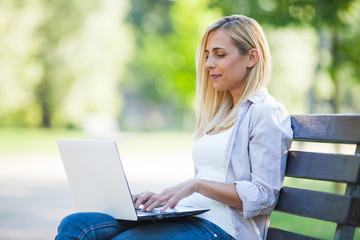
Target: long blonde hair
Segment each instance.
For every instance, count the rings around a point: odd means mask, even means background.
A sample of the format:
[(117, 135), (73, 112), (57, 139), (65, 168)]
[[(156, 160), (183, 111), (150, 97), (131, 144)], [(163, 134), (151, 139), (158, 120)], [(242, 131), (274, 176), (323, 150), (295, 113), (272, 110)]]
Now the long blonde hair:
[[(270, 80), (271, 72), (271, 57), (267, 41), (264, 33), (261, 27), (255, 20), (245, 16), (239, 15), (233, 15), (222, 18), (206, 29), (199, 43), (196, 54), (196, 69), (197, 73), (196, 94), (196, 110), (197, 124), (194, 136), (197, 139), (213, 129), (225, 129), (229, 128), (235, 124), (240, 105), (245, 100), (255, 94), (261, 89), (266, 86)], [(205, 67), (206, 60), (205, 51), (208, 37), (211, 32), (220, 29), (230, 36), (242, 55), (247, 54), (249, 50), (255, 48), (258, 52), (258, 61), (249, 71), (247, 77), (243, 93), (238, 102), (234, 103), (231, 95), (229, 91), (220, 92), (214, 88), (208, 71)], [(226, 114), (233, 105), (231, 112), (225, 117)]]

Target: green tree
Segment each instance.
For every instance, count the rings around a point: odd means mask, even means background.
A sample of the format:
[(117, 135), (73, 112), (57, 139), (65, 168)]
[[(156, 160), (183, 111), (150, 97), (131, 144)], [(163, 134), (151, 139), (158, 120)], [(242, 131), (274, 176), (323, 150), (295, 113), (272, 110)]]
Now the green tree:
[[(179, 1), (158, 0), (154, 1), (136, 0), (132, 2), (128, 17), (128, 21), (134, 26), (137, 41), (134, 55), (129, 65), (129, 74), (126, 82), (123, 86), (124, 90), (130, 96), (128, 100), (129, 104), (137, 99), (150, 108), (153, 106), (159, 107), (166, 118), (165, 127), (172, 127), (179, 128), (183, 127), (184, 121), (184, 116), (192, 115), (196, 76), (195, 71), (195, 51), (201, 35), (208, 23), (220, 17), (219, 11), (213, 10), (209, 10), (207, 6), (207, 1), (189, 1), (191, 0)], [(124, 111), (124, 118), (129, 113), (127, 108)]]
[[(350, 93), (348, 89), (342, 89), (341, 85), (345, 87), (344, 81), (349, 80), (343, 78), (349, 78), (356, 79), (359, 84), (360, 80), (358, 70), (360, 49), (359, 45), (360, 37), (358, 23), (360, 15), (360, 4), (359, 0), (346, 0), (342, 1), (330, 0), (319, 0), (315, 1), (299, 0), (288, 0), (282, 1), (268, 0), (260, 1), (231, 0), (227, 1), (212, 1), (212, 6), (220, 7), (225, 15), (240, 13), (256, 18), (261, 24), (279, 27), (292, 26), (301, 26), (314, 28), (318, 34), (318, 57), (319, 61), (316, 72), (326, 72), (331, 80), (334, 89), (330, 94), (330, 103), (332, 107), (332, 112), (336, 113), (341, 111), (340, 105), (350, 98), (343, 93), (345, 92)], [(325, 51), (330, 51), (331, 61), (327, 61), (327, 55), (321, 54)], [(353, 101), (353, 109), (360, 110), (360, 105)], [(316, 93), (317, 84), (315, 78), (314, 87), (310, 93)], [(320, 101), (315, 94), (314, 99)], [(329, 62), (328, 65), (323, 63)], [(349, 76), (348, 70), (351, 72)]]
[(29, 1), (27, 5), (22, 1), (5, 1), (0, 1), (0, 102), (1, 106), (0, 113), (0, 125), (24, 125), (24, 122), (37, 123), (36, 115), (37, 109), (33, 102), (33, 94), (34, 87), (42, 74), (42, 66), (33, 61), (34, 55), (38, 49), (38, 45), (33, 34), (33, 32), (41, 18), (41, 9), (36, 3)]
[(129, 31), (123, 24), (122, 19), (127, 6), (127, 2), (114, 0), (98, 1), (67, 0), (53, 1), (34, 0), (24, 1), (12, 1), (0, 0), (0, 104), (5, 107), (0, 108), (0, 126), (80, 126), (88, 113), (98, 113), (113, 117), (120, 111), (121, 103), (116, 83), (121, 80), (123, 64), (130, 54), (132, 46)]
[[(70, 84), (73, 80), (71, 75), (68, 74), (68, 71), (64, 70), (64, 66), (66, 66), (59, 52), (62, 41), (76, 33), (80, 30), (86, 15), (93, 6), (94, 8), (94, 1), (88, 1), (85, 5), (82, 1), (64, 0), (58, 1), (41, 1), (42, 8), (45, 12), (37, 30), (35, 33), (40, 42), (40, 47), (35, 57), (38, 63), (42, 65), (43, 70), (43, 74), (35, 90), (36, 99), (41, 109), (41, 125), (44, 127), (50, 127), (51, 125), (52, 117), (58, 106), (64, 93), (69, 89)], [(59, 91), (60, 88), (64, 91)]]
[[(50, 127), (53, 114), (61, 101), (61, 97), (68, 88), (73, 80), (65, 68), (66, 64), (60, 53), (63, 42), (80, 29), (87, 12), (94, 5), (94, 1), (88, 1), (86, 5), (81, 1), (66, 0), (52, 1), (31, 0), (29, 1), (0, 1), (1, 23), (0, 33), (3, 37), (1, 51), (2, 72), (0, 88), (3, 98), (3, 104), (8, 107), (1, 112), (2, 118), (0, 123), (8, 125), (26, 125), (30, 122), (36, 125), (36, 115), (40, 115), (40, 125), (44, 127)], [(13, 85), (9, 90), (8, 85)]]

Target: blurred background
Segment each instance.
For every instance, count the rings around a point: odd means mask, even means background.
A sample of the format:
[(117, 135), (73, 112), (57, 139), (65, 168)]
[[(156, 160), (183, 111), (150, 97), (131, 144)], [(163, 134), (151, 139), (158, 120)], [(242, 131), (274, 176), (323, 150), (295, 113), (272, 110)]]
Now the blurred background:
[[(60, 220), (66, 215), (76, 211), (56, 145), (56, 138), (115, 138), (133, 192), (148, 190), (156, 191), (192, 177), (193, 172), (191, 156), (192, 134), (195, 125), (194, 108), (195, 82), (195, 52), (200, 38), (206, 27), (224, 15), (241, 14), (254, 18), (262, 25), (269, 42), (272, 55), (273, 71), (269, 91), (278, 100), (283, 103), (291, 114), (308, 113), (360, 113), (360, 0), (316, 0), (312, 1), (302, 0), (227, 0), (223, 1), (207, 0), (86, 0), (59, 0), (55, 1), (39, 0), (0, 0), (0, 239), (53, 239)], [(272, 215), (271, 225), (330, 240), (336, 226), (330, 223), (285, 215), (277, 213)], [(345, 189), (341, 184), (323, 183), (286, 179), (285, 184), (341, 193)], [(312, 146), (294, 145), (293, 148), (311, 148), (317, 151), (330, 151), (354, 154), (355, 146)], [(360, 235), (357, 229), (357, 240)]]

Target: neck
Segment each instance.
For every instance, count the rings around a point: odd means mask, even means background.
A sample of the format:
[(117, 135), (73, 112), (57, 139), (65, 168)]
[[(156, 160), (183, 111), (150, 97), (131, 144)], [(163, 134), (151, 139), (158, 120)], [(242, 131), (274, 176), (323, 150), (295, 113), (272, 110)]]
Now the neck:
[(230, 94), (232, 95), (233, 101), (233, 105), (235, 105), (239, 102), (241, 97), (242, 97), (243, 93), (243, 89), (239, 90), (241, 91), (230, 90)]

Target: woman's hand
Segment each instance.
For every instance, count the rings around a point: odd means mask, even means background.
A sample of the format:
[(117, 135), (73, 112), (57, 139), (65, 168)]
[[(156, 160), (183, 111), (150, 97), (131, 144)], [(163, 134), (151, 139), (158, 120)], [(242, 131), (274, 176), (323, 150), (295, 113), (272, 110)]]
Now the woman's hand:
[(190, 180), (186, 181), (177, 185), (166, 189), (161, 192), (162, 193), (156, 194), (151, 193), (145, 194), (144, 193), (144, 197), (141, 196), (142, 200), (139, 201), (143, 203), (146, 198), (147, 200), (148, 201), (144, 204), (143, 211), (150, 211), (154, 208), (160, 206), (162, 206), (161, 211), (165, 211), (168, 208), (175, 208), (179, 201), (184, 198), (191, 195), (192, 194), (196, 191), (196, 182), (195, 178)]
[(242, 210), (242, 201), (237, 193), (235, 184), (228, 184), (212, 181), (201, 179), (191, 179), (175, 186), (165, 189), (161, 193), (157, 194), (150, 192), (146, 192), (137, 195), (133, 195), (133, 201), (136, 209), (142, 204), (144, 204), (143, 211), (151, 211), (154, 207), (162, 206), (161, 211), (165, 211), (168, 207), (173, 208), (178, 204), (178, 202), (182, 199), (196, 192), (204, 196), (222, 203), (234, 208)]
[(145, 204), (150, 198), (156, 194), (156, 193), (151, 192), (147, 191), (148, 192), (139, 193), (141, 194), (136, 194), (132, 195), (134, 205), (135, 209), (139, 209), (140, 205)]

